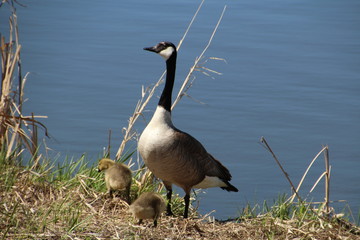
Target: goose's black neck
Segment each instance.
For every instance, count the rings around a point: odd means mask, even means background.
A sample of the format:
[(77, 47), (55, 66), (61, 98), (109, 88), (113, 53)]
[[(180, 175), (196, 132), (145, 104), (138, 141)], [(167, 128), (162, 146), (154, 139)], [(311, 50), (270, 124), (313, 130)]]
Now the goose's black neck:
[(160, 106), (164, 107), (164, 109), (170, 112), (171, 112), (172, 97), (172, 92), (174, 84), (176, 67), (176, 62), (177, 54), (175, 50), (172, 55), (170, 57), (166, 62), (166, 67), (167, 71), (166, 76), (166, 80), (164, 88), (158, 104)]

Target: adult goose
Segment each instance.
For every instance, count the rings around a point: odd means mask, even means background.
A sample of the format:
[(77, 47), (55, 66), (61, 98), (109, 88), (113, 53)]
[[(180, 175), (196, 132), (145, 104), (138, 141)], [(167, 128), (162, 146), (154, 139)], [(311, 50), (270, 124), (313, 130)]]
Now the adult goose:
[(146, 165), (154, 175), (162, 180), (167, 190), (167, 214), (172, 215), (171, 207), (172, 183), (182, 188), (185, 193), (184, 199), (185, 203), (184, 218), (188, 218), (188, 213), (190, 198), (190, 193), (192, 188), (202, 188), (219, 187), (225, 190), (230, 191), (238, 192), (238, 189), (229, 183), (232, 177), (228, 169), (206, 151), (202, 144), (190, 135), (178, 129), (173, 125), (171, 117), (171, 112), (172, 92), (174, 83), (176, 66), (177, 53), (175, 45), (170, 42), (161, 42), (154, 46), (143, 49), (160, 55), (165, 59), (167, 72), (165, 85), (156, 110), (151, 120), (141, 135), (138, 144), (138, 149)]

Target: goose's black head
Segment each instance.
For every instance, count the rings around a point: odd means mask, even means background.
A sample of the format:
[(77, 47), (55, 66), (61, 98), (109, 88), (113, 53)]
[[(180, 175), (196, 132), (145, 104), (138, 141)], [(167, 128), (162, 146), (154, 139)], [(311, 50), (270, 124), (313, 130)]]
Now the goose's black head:
[(152, 47), (147, 47), (143, 49), (149, 51), (154, 52), (160, 55), (166, 60), (168, 60), (170, 57), (175, 55), (176, 57), (176, 48), (174, 44), (170, 42), (161, 42), (156, 45)]

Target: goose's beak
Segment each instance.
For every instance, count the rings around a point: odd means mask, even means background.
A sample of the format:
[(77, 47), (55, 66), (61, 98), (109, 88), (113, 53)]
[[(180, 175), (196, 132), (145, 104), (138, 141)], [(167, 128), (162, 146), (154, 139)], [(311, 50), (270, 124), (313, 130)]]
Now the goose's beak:
[(156, 54), (157, 50), (156, 52), (156, 47), (154, 46), (152, 47), (145, 47), (144, 50), (151, 51), (151, 52), (155, 52)]

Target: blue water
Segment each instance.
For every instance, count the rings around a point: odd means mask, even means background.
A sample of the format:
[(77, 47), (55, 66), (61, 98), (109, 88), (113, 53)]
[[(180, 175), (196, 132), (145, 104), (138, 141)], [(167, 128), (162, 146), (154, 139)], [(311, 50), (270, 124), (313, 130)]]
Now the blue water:
[[(173, 112), (174, 123), (179, 128), (189, 133), (202, 142), (209, 152), (219, 159), (231, 170), (233, 177), (232, 183), (240, 189), (239, 193), (228, 193), (218, 189), (209, 189), (199, 195), (200, 202), (199, 211), (204, 214), (216, 209), (212, 215), (218, 218), (234, 217), (247, 202), (262, 204), (263, 200), (272, 201), (281, 193), (290, 193), (290, 187), (271, 155), (259, 144), (260, 136), (265, 137), (293, 181), (297, 184), (308, 165), (323, 145), (329, 145), (332, 170), (330, 199), (347, 201), (356, 216), (360, 210), (360, 150), (359, 143), (360, 127), (360, 4), (357, 0), (283, 1), (211, 1), (207, 0), (204, 4), (178, 55), (177, 79), (174, 92), (178, 90), (189, 69), (206, 44), (225, 4), (228, 8), (206, 56), (222, 58), (227, 61), (208, 61), (208, 67), (222, 73), (213, 79), (197, 72), (195, 81), (188, 93), (203, 104), (186, 97), (179, 103)], [(200, 2), (187, 0), (169, 2), (164, 0), (142, 1), (60, 1), (28, 0), (25, 8), (17, 6), (22, 54), (23, 72), (30, 72), (25, 90), (28, 101), (25, 106), (25, 111), (49, 117), (43, 121), (53, 138), (46, 140), (52, 154), (61, 153), (60, 160), (67, 155), (77, 157), (86, 152), (90, 161), (96, 161), (108, 141), (108, 129), (112, 130), (112, 158), (122, 139), (122, 128), (127, 126), (127, 121), (140, 97), (142, 85), (149, 86), (155, 82), (164, 70), (164, 63), (161, 58), (141, 49), (164, 40), (178, 43)], [(323, 182), (308, 196), (308, 191), (324, 170), (322, 156), (312, 168), (300, 193), (309, 200), (323, 201)], [(0, 32), (6, 35), (8, 10), (4, 5), (0, 10)], [(150, 103), (144, 116), (147, 122), (151, 117), (161, 91), (161, 86)], [(135, 127), (138, 132), (142, 131), (146, 123), (141, 118)], [(347, 204), (332, 204), (340, 210)]]

